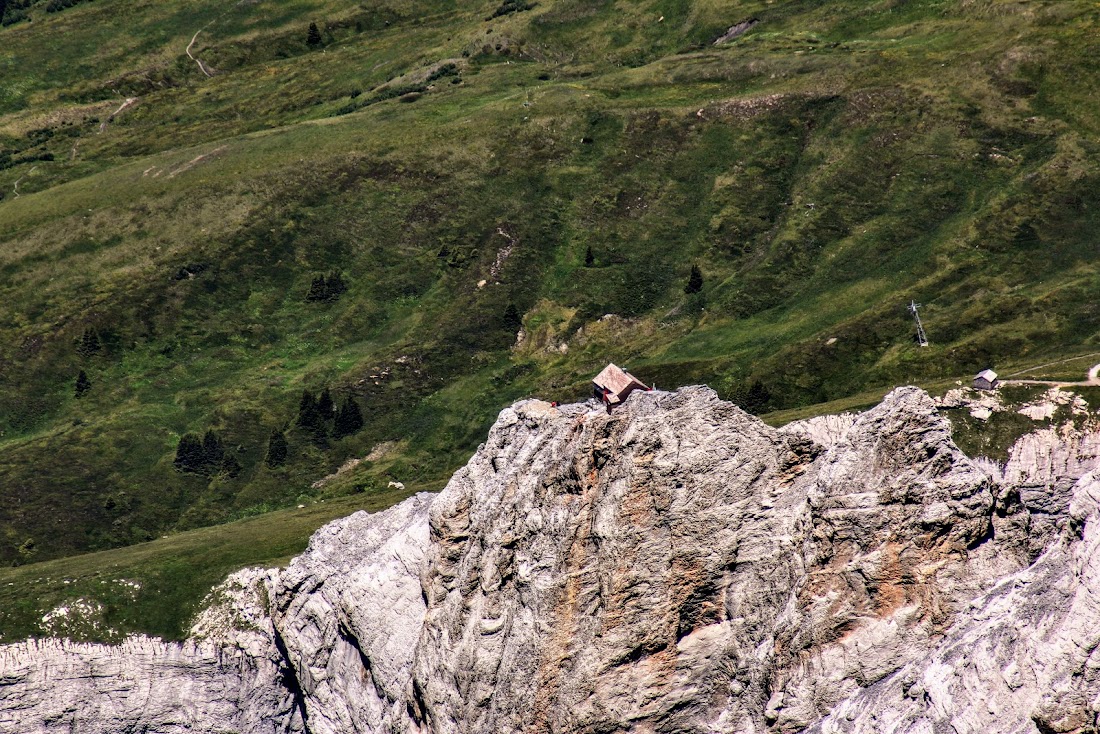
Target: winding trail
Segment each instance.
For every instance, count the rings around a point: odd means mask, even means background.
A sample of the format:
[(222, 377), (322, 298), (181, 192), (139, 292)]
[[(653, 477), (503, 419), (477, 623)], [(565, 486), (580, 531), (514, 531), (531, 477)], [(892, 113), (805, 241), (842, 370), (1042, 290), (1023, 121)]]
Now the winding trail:
[(186, 55), (197, 64), (199, 69), (206, 77), (211, 78), (213, 74), (202, 60), (193, 55), (191, 51), (200, 33), (210, 27), (217, 20), (215, 19), (206, 24), (195, 33), (185, 50)]
[[(1100, 363), (1094, 365), (1088, 370), (1086, 380), (1082, 381), (1062, 381), (1030, 379), (1006, 379), (1001, 381), (1000, 385), (1028, 385), (1032, 384), (1047, 385), (1055, 387), (1086, 386), (1100, 386)], [(1042, 365), (1033, 369), (1037, 369), (1059, 363), (1058, 361), (1047, 365)], [(1070, 361), (1081, 358), (1077, 357), (1061, 361)]]
[(20, 198), (21, 195), (18, 190), (20, 183), (26, 178), (31, 175), (37, 170), (38, 166), (32, 167), (28, 173), (22, 175), (14, 182), (13, 189), (13, 193), (16, 198)]

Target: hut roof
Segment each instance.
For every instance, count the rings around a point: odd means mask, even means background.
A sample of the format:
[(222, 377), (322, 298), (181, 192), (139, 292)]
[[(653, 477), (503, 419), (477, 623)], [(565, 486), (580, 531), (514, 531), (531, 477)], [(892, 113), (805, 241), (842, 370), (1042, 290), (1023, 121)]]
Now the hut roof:
[(987, 369), (978, 373), (975, 377), (975, 379), (984, 379), (991, 383), (997, 380), (998, 376), (996, 372), (991, 369)]
[(612, 363), (609, 363), (592, 381), (597, 387), (604, 388), (617, 395), (632, 386), (647, 390), (646, 385), (635, 377)]

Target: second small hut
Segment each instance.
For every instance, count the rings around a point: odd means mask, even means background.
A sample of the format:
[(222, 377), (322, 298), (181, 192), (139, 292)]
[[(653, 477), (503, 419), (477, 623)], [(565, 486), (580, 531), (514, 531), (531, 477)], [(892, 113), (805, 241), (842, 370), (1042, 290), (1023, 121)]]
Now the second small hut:
[(622, 402), (635, 390), (650, 390), (651, 388), (626, 371), (610, 362), (593, 380), (593, 395), (600, 400), (610, 408)]

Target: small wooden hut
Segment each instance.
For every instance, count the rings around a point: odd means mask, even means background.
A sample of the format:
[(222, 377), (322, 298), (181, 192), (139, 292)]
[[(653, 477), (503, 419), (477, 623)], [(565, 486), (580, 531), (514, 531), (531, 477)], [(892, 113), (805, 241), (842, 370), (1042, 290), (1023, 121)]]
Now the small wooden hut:
[(998, 388), (1000, 384), (997, 373), (990, 369), (986, 369), (976, 375), (973, 381), (973, 388), (981, 390), (994, 390)]
[(626, 371), (613, 364), (609, 363), (593, 380), (594, 396), (606, 404), (609, 408), (622, 402), (635, 390), (650, 390), (648, 386)]

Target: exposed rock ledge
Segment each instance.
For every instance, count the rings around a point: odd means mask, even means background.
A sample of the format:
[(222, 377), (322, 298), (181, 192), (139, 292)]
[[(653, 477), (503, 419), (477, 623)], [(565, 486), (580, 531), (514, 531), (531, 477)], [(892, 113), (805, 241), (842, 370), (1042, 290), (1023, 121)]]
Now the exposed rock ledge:
[[(1094, 440), (1048, 436), (1021, 448), (1003, 473), (971, 462), (954, 445), (930, 397), (916, 388), (899, 388), (868, 413), (772, 429), (698, 386), (673, 393), (636, 393), (613, 416), (587, 406), (523, 401), (503, 411), (482, 447), (439, 496), (419, 495), (381, 514), (358, 513), (318, 530), (304, 554), (282, 571), (245, 570), (229, 578), (184, 645), (137, 637), (115, 647), (46, 640), (0, 647), (0, 732), (240, 732), (244, 733), (659, 732), (868, 732), (1092, 732), (1100, 704), (1100, 486)], [(1027, 468), (1026, 457), (1042, 455), (1044, 466)]]

